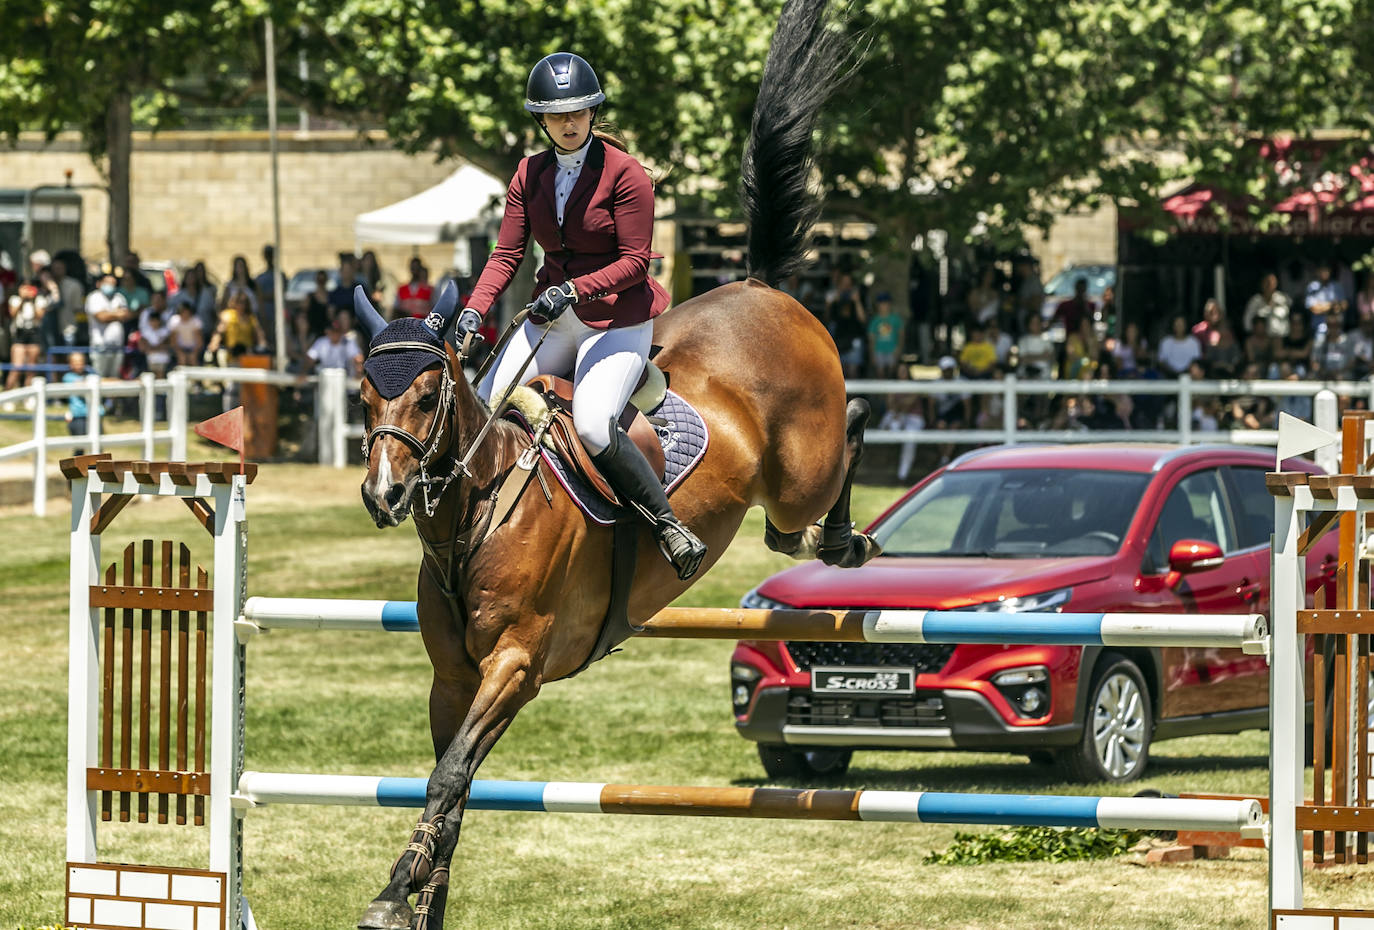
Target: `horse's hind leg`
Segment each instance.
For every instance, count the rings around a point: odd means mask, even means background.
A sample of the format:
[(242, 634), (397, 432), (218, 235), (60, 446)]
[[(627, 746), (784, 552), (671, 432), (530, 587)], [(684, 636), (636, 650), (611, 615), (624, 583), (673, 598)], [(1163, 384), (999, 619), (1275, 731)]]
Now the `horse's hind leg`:
[(881, 547), (868, 535), (854, 532), (850, 512), (852, 482), (863, 452), (863, 434), (870, 415), (870, 407), (866, 400), (857, 398), (850, 401), (846, 407), (845, 448), (845, 474), (840, 495), (823, 520), (817, 551), (819, 558), (828, 565), (843, 567), (856, 567), (863, 564), (881, 552)]
[(769, 517), (765, 515), (765, 544), (770, 550), (801, 560), (809, 560), (815, 558), (819, 535), (815, 526), (793, 532), (783, 532), (774, 525)]
[[(524, 647), (516, 646), (496, 649), (482, 664), (482, 680), (464, 721), (429, 778), (425, 810), (405, 850), (392, 867), (389, 883), (369, 906), (357, 925), (365, 930), (441, 930), (448, 889), (448, 868), (459, 837), (462, 817), (475, 771), (518, 712), (538, 692), (530, 671), (530, 655)], [(406, 901), (411, 893), (419, 893), (414, 911)]]

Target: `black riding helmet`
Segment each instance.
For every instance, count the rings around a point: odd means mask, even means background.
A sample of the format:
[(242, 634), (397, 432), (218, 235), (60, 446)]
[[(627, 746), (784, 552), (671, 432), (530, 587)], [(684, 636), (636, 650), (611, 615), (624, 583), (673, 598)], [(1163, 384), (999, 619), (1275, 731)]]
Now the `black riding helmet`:
[(597, 107), (606, 100), (598, 79), (591, 66), (580, 56), (566, 52), (558, 52), (545, 57), (532, 68), (527, 84), (525, 109), (535, 115), (551, 113), (564, 113)]

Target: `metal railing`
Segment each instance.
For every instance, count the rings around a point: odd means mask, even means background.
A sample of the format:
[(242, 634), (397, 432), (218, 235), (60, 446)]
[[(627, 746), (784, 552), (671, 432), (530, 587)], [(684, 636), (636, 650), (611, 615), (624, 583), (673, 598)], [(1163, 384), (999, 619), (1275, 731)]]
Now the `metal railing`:
[[(0, 393), (0, 404), (33, 402), (33, 439), (0, 449), (0, 461), (33, 455), (33, 510), (39, 516), (46, 514), (47, 451), (82, 448), (92, 452), (123, 446), (141, 446), (144, 459), (153, 459), (155, 443), (170, 442), (170, 459), (186, 458), (190, 383), (257, 384), (313, 389), (318, 463), (338, 468), (346, 467), (348, 443), (363, 437), (363, 425), (349, 422), (350, 380), (342, 369), (323, 369), (318, 374), (304, 375), (245, 368), (181, 367), (160, 380), (146, 373), (136, 381), (101, 380), (92, 375), (79, 382), (56, 384), (38, 378), (28, 387)], [(1046, 430), (1023, 426), (1018, 415), (1023, 398), (1110, 395), (1154, 395), (1174, 398), (1178, 410), (1191, 412), (1194, 398), (1209, 396), (1252, 396), (1313, 398), (1316, 425), (1335, 431), (1338, 397), (1365, 398), (1374, 410), (1374, 378), (1358, 382), (1232, 381), (1194, 381), (1186, 376), (1173, 380), (1022, 380), (1012, 375), (1000, 380), (852, 380), (846, 384), (849, 395), (996, 395), (1001, 397), (1000, 428), (980, 429), (867, 430), (865, 441), (876, 444), (1012, 444), (1031, 441), (1068, 443), (1126, 441), (1190, 444), (1220, 442), (1272, 446), (1278, 441), (1275, 429), (1240, 429), (1209, 431), (1194, 429), (1191, 416), (1180, 417), (1176, 429), (1120, 430)], [(48, 402), (81, 394), (87, 401), (88, 429), (80, 436), (49, 434)], [(103, 400), (114, 397), (138, 397), (140, 430), (116, 434), (102, 433)], [(158, 398), (165, 404), (166, 423), (158, 429)], [(1317, 461), (1331, 472), (1336, 462), (1324, 462), (1320, 452)]]
[[(1067, 380), (1023, 379), (1010, 375), (998, 380), (850, 380), (846, 386), (849, 395), (945, 395), (1000, 396), (1000, 428), (898, 430), (868, 429), (864, 441), (879, 444), (913, 443), (970, 445), (987, 444), (1013, 444), (1026, 441), (1075, 443), (1123, 441), (1176, 443), (1185, 445), (1217, 442), (1269, 446), (1277, 444), (1276, 429), (1195, 430), (1191, 414), (1195, 398), (1244, 396), (1313, 399), (1316, 424), (1334, 432), (1337, 428), (1337, 397), (1364, 398), (1374, 410), (1374, 377), (1362, 381), (1194, 380), (1185, 374), (1176, 379), (1130, 380)], [(1180, 413), (1176, 429), (1105, 430), (1091, 429), (1047, 430), (1024, 426), (1020, 421), (1021, 400), (1026, 397), (1079, 397), (1084, 396), (1154, 395), (1173, 398)]]
[[(0, 449), (0, 461), (27, 456), (33, 456), (33, 511), (38, 517), (46, 514), (47, 482), (47, 453), (53, 451), (83, 449), (92, 453), (123, 446), (141, 446), (143, 459), (154, 459), (156, 442), (169, 442), (171, 459), (185, 458), (185, 394), (178, 399), (168, 379), (156, 379), (147, 372), (135, 381), (103, 381), (93, 373), (78, 382), (50, 383), (40, 376), (26, 387), (0, 392), (0, 405), (32, 407), (32, 439)], [(87, 410), (87, 430), (80, 435), (60, 434), (49, 435), (48, 401), (73, 396), (83, 396)], [(103, 433), (104, 400), (136, 396), (139, 400), (140, 430), (114, 434)], [(160, 395), (168, 405), (168, 425), (162, 429), (157, 428), (157, 399)], [(178, 416), (182, 425), (180, 429), (175, 426)]]

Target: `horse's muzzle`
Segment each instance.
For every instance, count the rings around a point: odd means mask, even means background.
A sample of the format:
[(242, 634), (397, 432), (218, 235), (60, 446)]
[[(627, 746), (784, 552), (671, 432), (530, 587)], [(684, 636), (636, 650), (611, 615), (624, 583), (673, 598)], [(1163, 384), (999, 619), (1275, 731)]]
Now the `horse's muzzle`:
[(361, 493), (365, 507), (378, 528), (394, 527), (403, 522), (410, 513), (413, 491), (413, 483), (393, 482), (378, 496), (371, 482), (365, 481), (361, 487)]

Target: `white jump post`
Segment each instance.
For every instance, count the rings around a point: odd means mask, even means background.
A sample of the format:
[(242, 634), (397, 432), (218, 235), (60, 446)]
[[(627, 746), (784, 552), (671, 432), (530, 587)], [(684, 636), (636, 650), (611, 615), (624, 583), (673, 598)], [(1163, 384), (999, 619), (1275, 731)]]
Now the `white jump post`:
[[(69, 636), (69, 708), (67, 806), (68, 909), (64, 926), (185, 927), (253, 930), (251, 915), (242, 899), (242, 815), (232, 803), (243, 768), (244, 650), (236, 637), (234, 621), (242, 606), (246, 574), (246, 486), (251, 477), (236, 472), (237, 464), (152, 466), (91, 455), (63, 461), (63, 471), (72, 482)], [(159, 769), (156, 762), (101, 761), (102, 612), (117, 606), (171, 614), (175, 610), (204, 613), (211, 606), (209, 706), (210, 725), (208, 779), (209, 871), (144, 866), (125, 871), (121, 865), (98, 861), (99, 794), (180, 796), (184, 803), (190, 796), (207, 794), (201, 772)], [(137, 495), (186, 499), (214, 540), (212, 605), (196, 599), (203, 587), (114, 584), (100, 578), (101, 534), (128, 501)], [(142, 923), (149, 889), (160, 888), (159, 920), (172, 920), (172, 912), (195, 915), (189, 923)], [(124, 883), (137, 880), (143, 891), (122, 891)], [(128, 754), (128, 716), (121, 736)], [(186, 752), (187, 731), (182, 727), (180, 753)], [(144, 625), (145, 651), (150, 628)], [(123, 661), (133, 661), (126, 647)]]
[(35, 516), (42, 517), (46, 516), (47, 481), (47, 380), (39, 375), (31, 382), (35, 391), (34, 399), (35, 405), (33, 427), (34, 459), (33, 486), (33, 508)]

